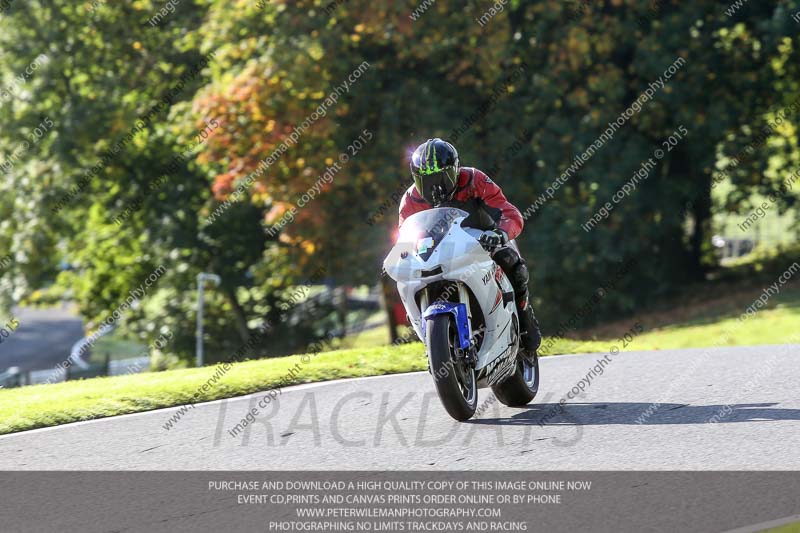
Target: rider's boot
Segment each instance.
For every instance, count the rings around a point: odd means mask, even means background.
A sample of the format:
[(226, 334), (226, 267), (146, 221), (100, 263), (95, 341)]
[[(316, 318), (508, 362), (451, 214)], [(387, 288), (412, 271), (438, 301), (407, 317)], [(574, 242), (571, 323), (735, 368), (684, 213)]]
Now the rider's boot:
[(536, 358), (537, 351), (541, 344), (542, 338), (539, 324), (535, 315), (526, 290), (525, 295), (517, 300), (517, 304), (520, 326), (520, 337), (522, 348), (522, 353), (531, 363)]
[(521, 352), (530, 362), (534, 361), (542, 339), (539, 324), (535, 317), (532, 307), (529, 301), (529, 292), (528, 288), (529, 274), (526, 264), (516, 250), (509, 246), (496, 251), (493, 256), (494, 260), (499, 264), (509, 278), (514, 290), (518, 312), (520, 328), (520, 335), (522, 348)]

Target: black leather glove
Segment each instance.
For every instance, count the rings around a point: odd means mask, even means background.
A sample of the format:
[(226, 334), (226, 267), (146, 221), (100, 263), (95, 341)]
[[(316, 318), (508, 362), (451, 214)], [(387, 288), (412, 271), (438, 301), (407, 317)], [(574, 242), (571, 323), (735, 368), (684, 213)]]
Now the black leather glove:
[(483, 232), (478, 239), (484, 249), (489, 250), (502, 246), (508, 242), (508, 236), (504, 231), (497, 229)]

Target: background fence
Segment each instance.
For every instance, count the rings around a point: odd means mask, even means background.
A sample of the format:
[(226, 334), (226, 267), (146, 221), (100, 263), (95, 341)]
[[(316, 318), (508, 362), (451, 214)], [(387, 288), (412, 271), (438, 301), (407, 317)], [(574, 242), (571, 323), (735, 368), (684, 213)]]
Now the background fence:
[(55, 383), (71, 380), (84, 379), (106, 376), (113, 376), (145, 372), (150, 368), (150, 356), (113, 360), (107, 355), (105, 362), (98, 364), (90, 364), (85, 368), (81, 368), (75, 365), (65, 368), (57, 367), (40, 370), (19, 371), (13, 368), (8, 370), (0, 375), (0, 387), (9, 388), (31, 385)]

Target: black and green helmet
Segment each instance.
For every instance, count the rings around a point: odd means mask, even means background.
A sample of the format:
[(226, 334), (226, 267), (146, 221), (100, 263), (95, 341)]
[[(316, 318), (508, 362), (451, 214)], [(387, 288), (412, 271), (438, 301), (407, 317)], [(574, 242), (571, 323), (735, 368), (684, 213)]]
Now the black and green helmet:
[(455, 148), (449, 143), (438, 138), (428, 140), (417, 148), (412, 156), (410, 166), (416, 189), (425, 201), (435, 206), (452, 198), (456, 188), (459, 168), (458, 154)]

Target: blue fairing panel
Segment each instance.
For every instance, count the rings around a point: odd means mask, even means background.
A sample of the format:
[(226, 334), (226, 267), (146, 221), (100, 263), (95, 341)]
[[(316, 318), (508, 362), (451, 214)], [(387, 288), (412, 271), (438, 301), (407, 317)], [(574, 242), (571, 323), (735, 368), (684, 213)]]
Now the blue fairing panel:
[[(436, 315), (448, 313), (453, 315), (456, 323), (461, 349), (465, 349), (469, 347), (470, 341), (467, 309), (464, 303), (438, 302), (432, 304), (424, 311), (423, 318), (428, 319)], [(422, 322), (423, 333), (424, 333), (426, 324), (425, 319)]]

